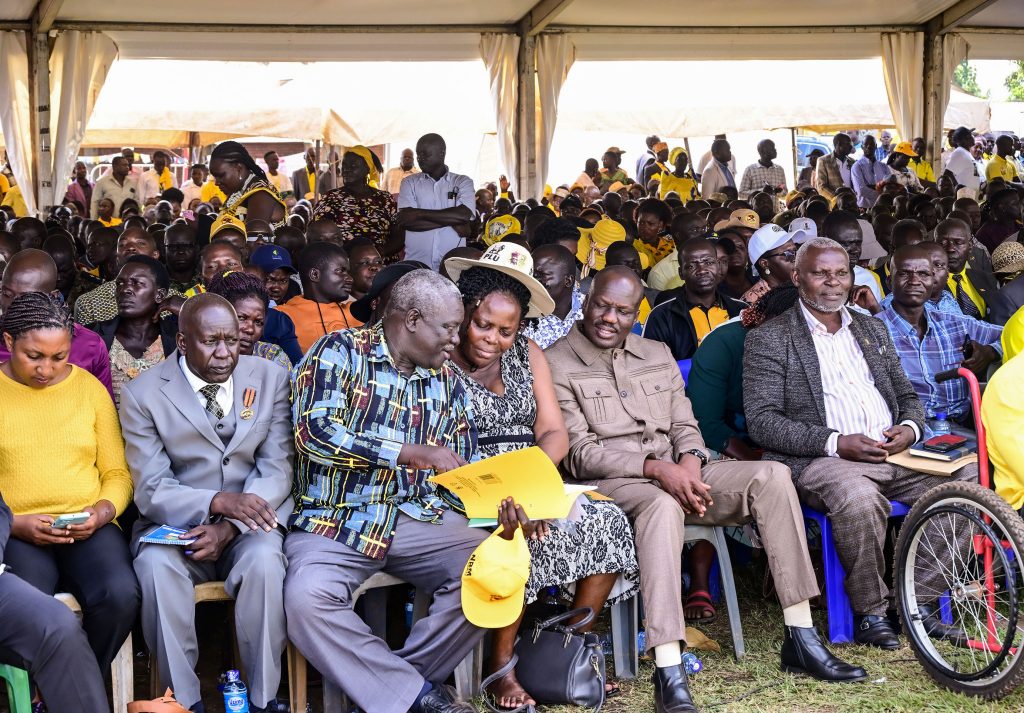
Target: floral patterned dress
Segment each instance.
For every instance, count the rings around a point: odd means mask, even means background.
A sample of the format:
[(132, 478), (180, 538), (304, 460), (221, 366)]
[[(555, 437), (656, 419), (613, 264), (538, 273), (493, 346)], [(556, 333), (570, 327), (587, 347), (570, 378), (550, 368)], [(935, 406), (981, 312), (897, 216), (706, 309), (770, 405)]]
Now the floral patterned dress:
[[(625, 513), (613, 503), (605, 501), (591, 501), (584, 496), (581, 500), (582, 518), (573, 523), (558, 521), (551, 524), (550, 534), (542, 541), (529, 541), (531, 569), (526, 588), (526, 603), (536, 600), (540, 591), (549, 586), (571, 586), (581, 579), (595, 574), (621, 573), (608, 601), (609, 605), (632, 596), (638, 588), (639, 574), (632, 530)], [(520, 335), (509, 350), (501, 356), (501, 374), (505, 389), (504, 395), (495, 394), (454, 365), (472, 398), (473, 417), (478, 430), (478, 458), (486, 458), (534, 445), (533, 427), (537, 416), (537, 407), (533, 392), (533, 376), (529, 361), (528, 338)]]
[(115, 406), (119, 408), (120, 393), (124, 385), (165, 358), (162, 341), (159, 337), (149, 346), (140, 358), (133, 357), (115, 336), (112, 342), (109, 352), (111, 377)]
[(398, 212), (396, 200), (389, 193), (374, 188), (366, 198), (358, 198), (343, 187), (328, 191), (317, 205), (313, 213), (312, 220), (324, 219), (333, 221), (341, 228), (345, 242), (360, 237), (369, 237), (380, 247), (387, 243)]

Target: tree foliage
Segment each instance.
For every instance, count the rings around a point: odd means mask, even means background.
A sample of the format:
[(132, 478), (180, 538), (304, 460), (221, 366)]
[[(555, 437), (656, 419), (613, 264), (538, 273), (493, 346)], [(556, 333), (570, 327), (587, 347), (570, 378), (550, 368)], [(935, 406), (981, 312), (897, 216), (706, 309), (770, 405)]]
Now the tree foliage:
[(966, 59), (954, 69), (953, 84), (966, 93), (982, 98), (988, 98), (988, 93), (982, 91), (980, 86), (977, 81), (977, 70)]
[(1013, 63), (1015, 68), (1006, 79), (1004, 83), (1009, 92), (1009, 101), (1024, 101), (1024, 60), (1015, 60)]

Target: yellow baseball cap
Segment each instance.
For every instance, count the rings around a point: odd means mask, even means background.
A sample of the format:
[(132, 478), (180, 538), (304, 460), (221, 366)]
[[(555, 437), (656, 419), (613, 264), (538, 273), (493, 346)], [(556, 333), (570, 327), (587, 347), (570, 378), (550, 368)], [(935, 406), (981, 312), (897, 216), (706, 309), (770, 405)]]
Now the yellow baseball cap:
[(498, 530), (481, 543), (469, 558), (462, 576), (461, 598), (463, 611), (468, 621), (481, 628), (503, 628), (515, 622), (523, 610), (526, 584), (529, 577), (530, 565), (530, 553), (521, 528), (517, 528), (512, 540), (503, 539)]
[(221, 214), (214, 222), (211, 226), (210, 235), (211, 239), (223, 230), (233, 228), (240, 232), (243, 236), (247, 236), (245, 223), (236, 217), (228, 214)]
[(913, 158), (918, 157), (918, 154), (913, 149), (912, 142), (901, 142), (895, 145), (894, 152), (897, 153), (901, 153)]

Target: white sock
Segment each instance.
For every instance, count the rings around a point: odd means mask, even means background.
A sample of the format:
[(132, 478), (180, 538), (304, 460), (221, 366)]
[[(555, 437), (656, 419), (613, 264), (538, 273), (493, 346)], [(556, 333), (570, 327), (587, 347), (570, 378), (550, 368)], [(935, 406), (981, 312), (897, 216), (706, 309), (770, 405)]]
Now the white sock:
[(800, 628), (809, 628), (813, 627), (813, 623), (810, 606), (808, 599), (794, 605), (787, 607), (782, 610), (785, 625)]
[(656, 667), (663, 668), (679, 665), (682, 663), (682, 653), (680, 643), (678, 641), (659, 645), (654, 647), (655, 661)]

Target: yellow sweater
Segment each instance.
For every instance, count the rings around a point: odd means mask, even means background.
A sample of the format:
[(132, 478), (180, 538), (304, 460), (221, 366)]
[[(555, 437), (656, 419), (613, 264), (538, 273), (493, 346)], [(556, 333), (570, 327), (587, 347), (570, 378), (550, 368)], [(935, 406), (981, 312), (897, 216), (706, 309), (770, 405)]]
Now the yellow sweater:
[(0, 491), (14, 514), (59, 514), (79, 512), (101, 500), (108, 500), (115, 506), (117, 514), (122, 513), (132, 498), (132, 481), (125, 458), (123, 441), (116, 411), (107, 391), (95, 377), (75, 365), (63, 381), (40, 390), (23, 385), (0, 373)]

